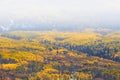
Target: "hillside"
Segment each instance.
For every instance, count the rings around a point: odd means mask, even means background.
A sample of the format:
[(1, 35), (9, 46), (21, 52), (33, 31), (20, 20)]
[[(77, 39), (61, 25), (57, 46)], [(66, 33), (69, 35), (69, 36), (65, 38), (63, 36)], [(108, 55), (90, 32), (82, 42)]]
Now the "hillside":
[(95, 80), (99, 79), (106, 80), (119, 80), (120, 78), (120, 34), (119, 32), (103, 35), (99, 33), (89, 32), (68, 32), (48, 31), (41, 32), (39, 31), (11, 31), (13, 32), (9, 32), (1, 33), (0, 38), (0, 76), (1, 80), (71, 80), (69, 79), (76, 80)]

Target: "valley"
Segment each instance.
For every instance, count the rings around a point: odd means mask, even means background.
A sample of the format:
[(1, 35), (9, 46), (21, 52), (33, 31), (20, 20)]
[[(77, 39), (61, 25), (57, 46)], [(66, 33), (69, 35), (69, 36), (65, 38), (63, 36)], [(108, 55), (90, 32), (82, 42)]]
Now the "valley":
[(92, 32), (71, 32), (51, 31), (12, 31), (10, 32), (2, 32), (0, 35), (0, 80), (100, 80), (119, 80), (120, 78), (120, 33), (118, 32), (110, 33), (103, 36), (103, 34)]

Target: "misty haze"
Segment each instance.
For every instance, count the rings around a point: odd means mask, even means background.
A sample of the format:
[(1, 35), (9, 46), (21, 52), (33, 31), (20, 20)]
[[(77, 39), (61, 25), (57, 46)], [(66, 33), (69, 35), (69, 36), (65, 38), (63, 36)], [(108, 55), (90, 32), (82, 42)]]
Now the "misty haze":
[(120, 0), (0, 0), (0, 80), (120, 80), (120, 21)]

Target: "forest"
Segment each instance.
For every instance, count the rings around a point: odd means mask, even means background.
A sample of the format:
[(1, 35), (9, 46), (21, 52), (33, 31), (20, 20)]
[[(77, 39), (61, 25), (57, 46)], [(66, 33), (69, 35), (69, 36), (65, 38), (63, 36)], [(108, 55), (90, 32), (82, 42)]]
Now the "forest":
[(51, 31), (10, 31), (8, 32), (1, 32), (0, 35), (0, 80), (120, 80), (120, 32), (116, 32), (104, 34), (96, 33), (91, 31), (89, 32), (71, 32)]

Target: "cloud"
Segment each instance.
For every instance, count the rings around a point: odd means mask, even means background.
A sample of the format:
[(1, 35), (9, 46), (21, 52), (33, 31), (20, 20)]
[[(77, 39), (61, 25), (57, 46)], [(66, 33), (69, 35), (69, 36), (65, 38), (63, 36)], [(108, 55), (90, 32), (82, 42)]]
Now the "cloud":
[(120, 26), (120, 22), (119, 24), (120, 18), (120, 0), (0, 0), (0, 15), (1, 19), (7, 18), (10, 17), (17, 19), (23, 19), (27, 18), (32, 19), (36, 19), (40, 21), (46, 22), (51, 21), (58, 23), (64, 23), (85, 24), (90, 24), (97, 25), (101, 24), (112, 25), (116, 25)]

